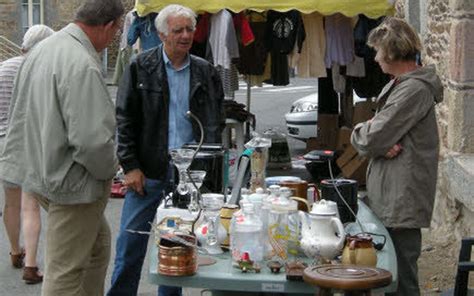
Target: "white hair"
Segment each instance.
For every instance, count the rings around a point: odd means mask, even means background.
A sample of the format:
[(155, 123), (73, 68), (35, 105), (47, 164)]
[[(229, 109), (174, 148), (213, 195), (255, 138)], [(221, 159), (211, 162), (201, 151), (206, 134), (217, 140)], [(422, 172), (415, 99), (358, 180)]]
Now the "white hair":
[(167, 36), (169, 32), (168, 23), (168, 18), (171, 16), (175, 17), (178, 16), (182, 16), (187, 18), (191, 20), (192, 24), (192, 28), (194, 29), (196, 25), (196, 15), (190, 8), (180, 5), (175, 4), (171, 4), (163, 8), (159, 13), (155, 20), (155, 26), (158, 32), (162, 33)]
[(38, 43), (44, 39), (52, 35), (54, 32), (51, 28), (45, 25), (35, 25), (29, 28), (25, 34), (23, 38), (23, 40), (21, 48), (24, 52), (26, 52), (30, 50)]

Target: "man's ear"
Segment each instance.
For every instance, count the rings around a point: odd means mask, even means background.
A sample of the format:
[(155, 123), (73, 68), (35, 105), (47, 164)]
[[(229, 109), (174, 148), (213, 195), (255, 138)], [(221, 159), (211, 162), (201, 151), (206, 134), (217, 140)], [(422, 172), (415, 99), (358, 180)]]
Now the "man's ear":
[(113, 20), (105, 24), (105, 28), (107, 29), (111, 29), (111, 28), (117, 24), (115, 23), (119, 21), (117, 20)]
[(166, 35), (160, 32), (158, 33), (160, 34), (158, 34), (161, 41), (165, 41), (166, 39)]

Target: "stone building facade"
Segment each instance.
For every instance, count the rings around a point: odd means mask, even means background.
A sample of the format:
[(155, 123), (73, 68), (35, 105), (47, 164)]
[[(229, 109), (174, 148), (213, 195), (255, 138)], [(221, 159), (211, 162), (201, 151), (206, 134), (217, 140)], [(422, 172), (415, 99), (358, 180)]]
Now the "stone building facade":
[[(55, 30), (59, 30), (73, 20), (75, 10), (81, 2), (80, 0), (70, 0), (66, 1), (62, 0), (0, 0), (0, 35), (5, 37), (16, 44), (20, 45), (23, 37), (25, 24), (27, 15), (25, 11), (25, 6), (30, 8), (29, 14), (34, 14), (37, 8), (38, 14), (38, 18), (31, 17), (29, 25), (40, 23), (47, 25)], [(115, 65), (115, 57), (118, 46), (118, 40), (115, 40), (113, 44), (109, 48), (109, 65)], [(127, 11), (133, 8), (134, 4), (134, 0), (122, 0), (125, 6)]]
[(439, 121), (440, 135), (442, 140), (441, 149), (437, 195), (432, 223), (432, 230), (439, 239), (449, 241), (459, 241), (462, 237), (473, 236), (474, 232), (474, 38), (470, 35), (474, 30), (474, 1), (470, 0), (399, 0), (397, 6), (399, 14), (405, 17), (420, 32), (424, 45), (424, 63), (429, 64), (435, 64), (445, 87), (444, 96), (444, 102), (437, 107)]

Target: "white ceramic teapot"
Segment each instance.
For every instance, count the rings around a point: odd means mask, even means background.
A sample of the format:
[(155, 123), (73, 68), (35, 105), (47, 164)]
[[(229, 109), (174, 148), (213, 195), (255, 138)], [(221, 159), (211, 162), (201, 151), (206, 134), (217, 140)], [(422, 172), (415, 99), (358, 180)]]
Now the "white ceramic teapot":
[(299, 211), (302, 225), (301, 240), (301, 247), (305, 254), (310, 258), (319, 260), (322, 259), (329, 260), (333, 259), (340, 254), (344, 246), (345, 238), (345, 233), (343, 225), (337, 215), (337, 207), (334, 206), (332, 201), (322, 200), (313, 204), (311, 212), (307, 213)]

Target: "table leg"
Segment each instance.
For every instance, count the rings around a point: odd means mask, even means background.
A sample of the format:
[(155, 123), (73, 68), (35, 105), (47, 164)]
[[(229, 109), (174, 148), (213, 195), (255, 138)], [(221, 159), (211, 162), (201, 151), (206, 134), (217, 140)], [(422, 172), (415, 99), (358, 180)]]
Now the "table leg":
[(329, 289), (320, 288), (319, 292), (318, 292), (317, 296), (329, 296), (334, 295), (330, 292), (332, 291)]
[(359, 291), (346, 291), (344, 294), (344, 296), (370, 296), (371, 294), (370, 290), (361, 290)]

